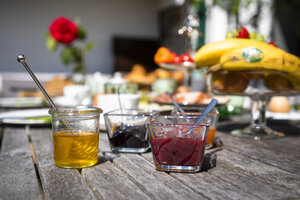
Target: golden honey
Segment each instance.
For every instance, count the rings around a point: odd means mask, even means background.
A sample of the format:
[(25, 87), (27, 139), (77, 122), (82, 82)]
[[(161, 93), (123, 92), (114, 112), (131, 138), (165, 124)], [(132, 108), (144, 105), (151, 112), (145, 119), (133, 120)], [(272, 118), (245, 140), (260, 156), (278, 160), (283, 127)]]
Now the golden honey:
[(65, 168), (80, 168), (87, 167), (95, 165), (98, 161), (98, 153), (99, 133), (91, 132), (58, 132), (53, 134), (54, 161), (57, 166)]

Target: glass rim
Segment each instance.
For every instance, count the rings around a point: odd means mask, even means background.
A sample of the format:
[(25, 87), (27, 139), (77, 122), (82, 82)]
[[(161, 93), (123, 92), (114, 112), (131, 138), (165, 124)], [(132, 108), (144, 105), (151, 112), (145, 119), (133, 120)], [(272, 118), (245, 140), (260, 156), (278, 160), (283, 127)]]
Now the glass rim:
[[(174, 118), (184, 119), (182, 118), (191, 119), (198, 119), (198, 115), (158, 115), (160, 116), (155, 116), (154, 119), (150, 119), (149, 124), (150, 126), (154, 126), (171, 127), (188, 127), (193, 128), (208, 127), (211, 125), (209, 124), (201, 124), (201, 121), (199, 125), (190, 124), (177, 124), (163, 123), (157, 122), (157, 119), (160, 118), (169, 118), (176, 119)], [(206, 120), (208, 119), (207, 116), (202, 120), (206, 119)]]
[[(148, 109), (137, 109), (139, 108), (135, 109), (117, 109), (104, 113), (104, 116), (152, 116), (154, 110)], [(141, 113), (134, 114), (130, 113), (121, 113), (121, 110), (126, 111), (124, 112), (129, 111), (137, 111), (137, 112), (141, 111)], [(119, 113), (113, 113), (117, 111), (120, 111)], [(147, 113), (142, 113), (144, 112), (149, 112)]]
[(49, 110), (49, 114), (53, 115), (54, 114), (100, 114), (104, 111), (102, 109), (98, 107), (86, 106), (61, 106), (63, 107), (58, 107), (58, 110), (54, 110), (54, 108), (50, 108)]
[(209, 128), (209, 124), (201, 124), (197, 125), (191, 124), (169, 124), (157, 123), (149, 122), (149, 125), (152, 126), (170, 127), (176, 127), (176, 128), (180, 127), (195, 128), (199, 128), (204, 127)]
[[(206, 106), (200, 107), (191, 106), (187, 107), (183, 107), (183, 110), (187, 113), (201, 113), (205, 110)], [(209, 113), (210, 114), (219, 114), (219, 112), (216, 106), (214, 107), (213, 107)], [(172, 111), (179, 112), (181, 112), (177, 109), (179, 108), (174, 107)]]
[[(190, 112), (186, 111), (188, 112), (177, 112), (175, 113), (181, 115), (194, 116), (198, 116), (202, 114), (202, 112)], [(206, 117), (209, 116), (207, 117), (212, 116), (219, 116), (219, 113), (209, 113), (206, 115)]]

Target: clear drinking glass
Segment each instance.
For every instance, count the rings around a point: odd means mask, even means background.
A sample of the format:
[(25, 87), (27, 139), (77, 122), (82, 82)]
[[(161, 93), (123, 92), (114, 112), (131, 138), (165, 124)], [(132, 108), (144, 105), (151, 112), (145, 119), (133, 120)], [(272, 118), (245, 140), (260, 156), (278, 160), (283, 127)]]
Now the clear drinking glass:
[[(169, 115), (155, 115), (147, 124), (150, 137), (150, 141), (154, 162), (156, 169), (160, 171), (179, 172), (197, 172), (201, 170), (204, 155), (209, 123), (206, 118), (202, 121), (200, 125), (193, 125), (199, 117), (197, 116)], [(190, 129), (194, 129), (190, 133), (189, 132)]]
[(49, 112), (52, 116), (53, 148), (54, 152), (54, 162), (57, 166), (65, 168), (82, 168), (92, 166), (98, 163), (98, 158), (99, 130), (99, 116), (102, 111), (100, 108), (92, 107), (81, 106), (77, 107), (65, 107), (59, 108), (59, 112), (52, 109), (51, 108)]
[(146, 132), (146, 122), (150, 119), (148, 119), (152, 114), (152, 112), (148, 110), (134, 109), (117, 109), (104, 114), (105, 125), (106, 125), (108, 137), (112, 151), (115, 152), (140, 153), (144, 153), (150, 149), (149, 138), (148, 134)]
[[(209, 121), (209, 130), (207, 138), (206, 147), (206, 149), (209, 149), (213, 147), (214, 139), (217, 125), (219, 117), (219, 114), (218, 109), (214, 107), (209, 113), (207, 116), (206, 116)], [(181, 112), (177, 109), (179, 108), (174, 107), (173, 112), (173, 113), (183, 115), (201, 115), (202, 113), (205, 109), (205, 107), (185, 107), (183, 108), (185, 112)]]

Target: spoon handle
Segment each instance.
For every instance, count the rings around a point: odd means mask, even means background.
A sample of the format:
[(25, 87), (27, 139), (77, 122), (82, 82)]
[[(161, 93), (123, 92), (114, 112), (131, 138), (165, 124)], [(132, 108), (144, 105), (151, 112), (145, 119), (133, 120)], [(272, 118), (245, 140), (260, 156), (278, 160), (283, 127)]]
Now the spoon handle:
[[(212, 99), (211, 101), (199, 117), (194, 124), (194, 125), (198, 125), (206, 116), (212, 109), (217, 103), (218, 102), (217, 99)], [(188, 133), (191, 133), (194, 129), (195, 128), (190, 128), (188, 131)]]
[(58, 109), (46, 91), (42, 85), (36, 77), (34, 73), (31, 70), (27, 64), (25, 60), (26, 60), (26, 57), (24, 55), (20, 54), (17, 58), (18, 62), (20, 62), (25, 68), (28, 72), (39, 88), (49, 103), (54, 109), (56, 111), (58, 111)]
[[(41, 91), (49, 103), (55, 111), (58, 111), (58, 109), (57, 107), (52, 100), (40, 82), (36, 77), (34, 73), (31, 70), (27, 64), (25, 60), (26, 60), (26, 57), (24, 55), (20, 54), (19, 56), (18, 54), (17, 61), (23, 64), (23, 65), (30, 75)], [(64, 119), (62, 119), (63, 124), (65, 125), (68, 130), (72, 133), (72, 131), (70, 127), (69, 127)]]
[(182, 107), (177, 103), (170, 92), (168, 92), (168, 94), (170, 98), (171, 99), (173, 104), (178, 108), (181, 113), (185, 112), (184, 111)]

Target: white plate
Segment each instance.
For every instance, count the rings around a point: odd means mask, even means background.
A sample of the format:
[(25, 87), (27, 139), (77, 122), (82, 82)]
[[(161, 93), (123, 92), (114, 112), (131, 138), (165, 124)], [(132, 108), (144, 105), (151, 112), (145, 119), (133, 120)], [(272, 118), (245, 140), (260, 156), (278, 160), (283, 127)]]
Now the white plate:
[(169, 70), (194, 70), (196, 66), (195, 63), (189, 62), (185, 62), (180, 64), (164, 63), (159, 63), (159, 66), (162, 68)]
[(268, 119), (279, 120), (300, 120), (300, 112), (298, 111), (292, 111), (288, 113), (276, 113), (268, 111), (266, 111), (266, 116)]
[(0, 107), (19, 108), (25, 108), (36, 107), (40, 107), (44, 105), (43, 99), (38, 97), (7, 97), (3, 98), (0, 98)]
[(41, 119), (29, 119), (32, 118), (49, 117), (50, 115), (48, 112), (49, 108), (44, 108), (46, 109), (31, 109), (21, 110), (11, 111), (0, 113), (0, 120), (5, 124), (47, 124), (50, 123), (46, 121)]

